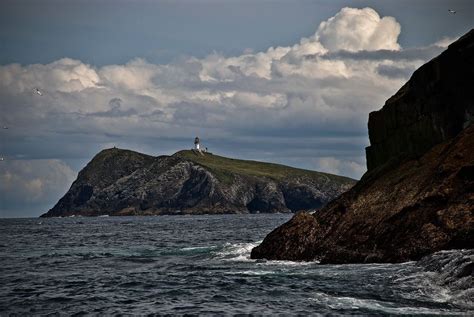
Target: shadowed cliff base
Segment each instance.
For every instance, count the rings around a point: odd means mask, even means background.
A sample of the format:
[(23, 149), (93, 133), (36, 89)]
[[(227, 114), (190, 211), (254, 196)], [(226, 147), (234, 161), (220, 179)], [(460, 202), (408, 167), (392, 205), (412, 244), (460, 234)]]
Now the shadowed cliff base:
[(356, 186), (314, 214), (297, 214), (290, 221), (271, 232), (260, 245), (252, 250), (251, 258), (259, 258), (303, 261), (318, 260), (324, 263), (400, 262), (418, 259), (427, 254), (444, 249), (474, 248), (474, 124), (474, 40), (473, 29), (439, 56), (418, 69), (411, 78), (386, 104), (381, 110), (370, 114), (368, 127), (371, 145), (367, 150), (368, 171)]

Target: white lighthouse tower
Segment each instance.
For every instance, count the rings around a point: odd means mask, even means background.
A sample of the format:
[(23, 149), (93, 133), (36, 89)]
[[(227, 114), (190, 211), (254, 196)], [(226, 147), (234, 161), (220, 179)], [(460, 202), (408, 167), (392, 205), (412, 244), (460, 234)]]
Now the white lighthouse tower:
[(196, 137), (194, 141), (195, 149), (195, 150), (200, 151), (200, 141), (199, 137)]

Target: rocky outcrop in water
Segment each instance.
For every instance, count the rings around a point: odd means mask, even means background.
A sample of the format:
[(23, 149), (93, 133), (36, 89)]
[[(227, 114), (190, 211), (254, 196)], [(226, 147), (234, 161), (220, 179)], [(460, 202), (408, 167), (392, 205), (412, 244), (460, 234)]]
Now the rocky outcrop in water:
[(417, 70), (409, 81), (386, 104), (382, 109), (369, 115), (369, 133), (371, 144), (367, 151), (368, 171), (357, 185), (337, 199), (312, 215), (299, 213), (292, 219), (269, 234), (260, 245), (252, 250), (251, 258), (294, 260), (319, 260), (323, 263), (399, 262), (418, 259), (437, 250), (460, 248), (474, 249), (474, 124), (474, 89), (474, 31), (471, 31), (452, 45), (443, 53)]
[(100, 152), (79, 174), (77, 179), (62, 199), (43, 216), (48, 217), (78, 215), (90, 216), (105, 215), (135, 215), (225, 213), (272, 212), (289, 212), (304, 209), (319, 208), (351, 187), (356, 182), (351, 179), (334, 175), (298, 169), (276, 164), (231, 159), (211, 154), (202, 154), (191, 151), (182, 151), (170, 156), (154, 157), (131, 151), (114, 148)]

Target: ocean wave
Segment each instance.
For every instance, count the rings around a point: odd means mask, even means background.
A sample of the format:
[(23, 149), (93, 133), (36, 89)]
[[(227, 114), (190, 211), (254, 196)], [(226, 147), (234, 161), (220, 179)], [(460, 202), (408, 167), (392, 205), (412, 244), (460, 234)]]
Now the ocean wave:
[(213, 253), (216, 258), (221, 259), (226, 261), (249, 262), (253, 262), (260, 266), (287, 266), (291, 267), (310, 266), (319, 264), (318, 261), (307, 262), (303, 262), (280, 260), (251, 259), (250, 256), (252, 249), (260, 244), (262, 240), (258, 241), (245, 243), (227, 243), (223, 245), (221, 249)]
[[(4, 239), (0, 242), (2, 277), (0, 292), (0, 315), (49, 315), (59, 310), (68, 315), (86, 312), (103, 315), (202, 314), (312, 315), (316, 312), (325, 315), (356, 314), (362, 315), (409, 314), (474, 315), (471, 256), (467, 251), (441, 252), (417, 262), (394, 264), (364, 264), (322, 265), (314, 262), (271, 261), (250, 259), (251, 249), (260, 243), (261, 235), (250, 228), (257, 223), (260, 230), (270, 230), (281, 222), (281, 218), (271, 215), (250, 216), (246, 218), (239, 215), (204, 219), (190, 217), (185, 221), (178, 217), (154, 218), (132, 217), (41, 219), (43, 225), (37, 226), (38, 219), (21, 220), (13, 227), (8, 219), (2, 227)], [(86, 224), (77, 224), (79, 219)]]
[[(419, 269), (414, 272), (408, 272), (400, 271), (397, 278), (394, 281), (400, 286), (401, 290), (400, 296), (406, 299), (411, 299), (424, 297), (433, 302), (440, 303), (448, 303), (460, 308), (474, 310), (474, 283), (473, 279), (474, 271), (474, 250), (450, 250), (448, 251), (441, 251), (425, 257), (414, 264)], [(408, 292), (408, 288), (416, 291)]]
[(236, 261), (240, 262), (244, 261), (247, 262), (251, 261), (253, 262), (256, 260), (250, 259), (250, 254), (252, 249), (261, 243), (263, 241), (256, 241), (258, 242), (240, 243), (233, 243), (235, 244), (228, 243), (224, 244), (222, 248), (214, 253), (214, 257), (227, 261)]
[(206, 246), (186, 247), (173, 250), (162, 253), (165, 255), (182, 255), (184, 256), (189, 255), (193, 255), (206, 254), (212, 252), (212, 251), (217, 249), (218, 247), (214, 245), (210, 245), (212, 246)]
[(188, 247), (182, 248), (179, 250), (187, 252), (188, 251), (204, 251), (211, 250), (216, 248), (216, 246), (200, 246), (196, 247)]
[(280, 273), (279, 271), (259, 270), (246, 270), (244, 271), (237, 271), (227, 272), (226, 275), (235, 275), (252, 276), (271, 275), (279, 274)]
[(320, 305), (324, 305), (334, 310), (342, 311), (347, 310), (353, 311), (359, 309), (361, 314), (371, 313), (396, 314), (411, 314), (434, 315), (457, 315), (458, 313), (444, 310), (422, 307), (401, 306), (400, 303), (371, 299), (359, 298), (344, 296), (337, 296), (321, 292), (315, 292), (308, 300), (316, 302)]
[(276, 260), (267, 260), (261, 261), (257, 261), (257, 265), (268, 266), (277, 266), (298, 267), (307, 267), (317, 265), (321, 262), (317, 261), (296, 261)]

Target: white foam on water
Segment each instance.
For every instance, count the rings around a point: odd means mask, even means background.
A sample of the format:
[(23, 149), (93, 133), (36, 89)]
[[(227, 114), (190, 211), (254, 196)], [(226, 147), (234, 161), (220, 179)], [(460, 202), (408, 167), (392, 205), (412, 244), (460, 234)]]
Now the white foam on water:
[(229, 243), (224, 244), (223, 248), (219, 251), (214, 253), (217, 257), (223, 260), (228, 261), (253, 262), (260, 266), (286, 266), (293, 267), (308, 266), (315, 265), (319, 263), (318, 261), (308, 262), (286, 261), (282, 260), (271, 260), (251, 259), (250, 256), (252, 249), (260, 244), (263, 241), (255, 241), (257, 242), (241, 243), (237, 243), (233, 244)]
[(269, 261), (259, 262), (258, 261), (257, 265), (268, 266), (273, 266), (271, 265), (279, 266), (298, 267), (305, 267), (309, 266), (318, 265), (320, 261), (310, 261), (312, 262), (304, 261), (294, 261), (274, 260), (267, 260)]
[(450, 288), (449, 285), (442, 285), (437, 280), (439, 277), (437, 273), (433, 272), (420, 272), (409, 276), (397, 279), (396, 282), (400, 283), (400, 287), (403, 289), (415, 289), (415, 292), (403, 291), (398, 295), (406, 299), (416, 299), (422, 297), (424, 297), (431, 301), (438, 303), (449, 303), (454, 304), (457, 306), (469, 309), (474, 309), (474, 304), (473, 300), (474, 288), (463, 290), (459, 290), (455, 288)]
[(189, 247), (181, 248), (180, 251), (186, 251), (203, 250), (211, 250), (216, 248), (218, 246), (213, 245), (211, 246), (203, 246), (193, 247)]
[(236, 271), (228, 272), (225, 274), (230, 275), (248, 275), (253, 276), (270, 275), (277, 274), (280, 272), (276, 271), (263, 271), (265, 270), (259, 271), (248, 270), (244, 271)]
[(242, 261), (249, 262), (249, 261), (253, 262), (257, 260), (250, 259), (250, 254), (252, 249), (261, 243), (263, 241), (256, 241), (258, 242), (242, 243), (237, 243), (233, 244), (229, 243), (224, 244), (223, 248), (219, 251), (215, 253), (215, 255), (225, 261)]
[(446, 303), (451, 302), (452, 294), (449, 289), (440, 286), (435, 283), (433, 283), (436, 273), (432, 272), (418, 272), (407, 276), (398, 278), (393, 281), (399, 284), (399, 288), (406, 289), (413, 289), (417, 291), (413, 292), (406, 291), (399, 294), (402, 297), (406, 299), (416, 299), (422, 297), (426, 297), (435, 302), (440, 303)]
[(396, 274), (401, 276), (394, 280), (400, 290), (399, 296), (408, 299), (415, 299), (424, 298), (429, 301), (440, 303), (454, 304), (460, 308), (474, 310), (474, 289), (473, 278), (470, 274), (463, 277), (457, 277), (464, 267), (474, 260), (474, 256), (471, 250), (450, 250), (448, 251), (441, 251), (426, 257), (415, 264), (416, 271), (405, 271), (401, 270)]
[(334, 296), (321, 292), (317, 292), (308, 300), (316, 302), (320, 305), (325, 305), (336, 310), (355, 310), (359, 309), (364, 310), (371, 310), (375, 313), (402, 314), (416, 314), (439, 315), (456, 315), (460, 313), (422, 307), (414, 307), (400, 306), (400, 304), (386, 301), (380, 301), (372, 299), (366, 299), (342, 296)]

